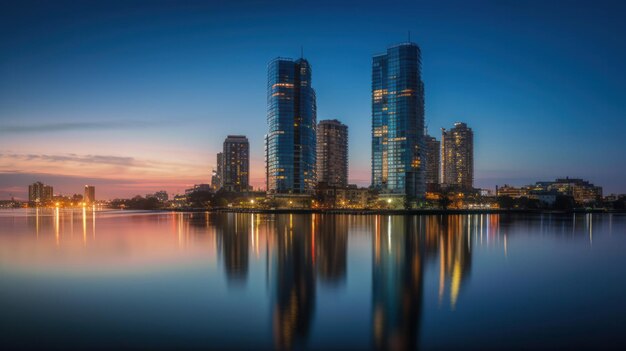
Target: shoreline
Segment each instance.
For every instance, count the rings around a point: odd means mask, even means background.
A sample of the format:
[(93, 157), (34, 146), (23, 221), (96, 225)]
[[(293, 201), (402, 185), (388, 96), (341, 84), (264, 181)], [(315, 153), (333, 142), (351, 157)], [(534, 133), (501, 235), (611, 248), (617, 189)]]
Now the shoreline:
[(450, 209), (446, 210), (436, 209), (417, 209), (405, 210), (399, 209), (395, 210), (341, 209), (260, 209), (228, 208), (197, 209), (177, 209), (171, 210), (177, 212), (203, 212), (226, 213), (276, 214), (332, 214), (355, 215), (443, 215), (474, 214), (603, 214), (626, 213), (626, 210), (586, 209), (565, 210), (561, 211), (557, 210), (510, 209)]
[[(626, 214), (626, 209), (613, 210), (605, 209), (585, 209), (563, 210), (521, 209), (449, 209), (445, 210), (439, 209), (412, 209), (408, 210), (402, 209), (295, 209), (262, 209), (240, 208), (185, 208), (171, 209), (167, 208), (157, 209), (132, 209), (100, 208), (99, 211), (134, 211), (157, 212), (178, 212), (199, 213), (203, 212), (220, 213), (268, 214), (319, 214), (342, 215), (462, 215), (485, 214)], [(1, 210), (15, 210), (15, 208), (2, 208)], [(64, 208), (67, 209), (79, 209), (77, 208)]]

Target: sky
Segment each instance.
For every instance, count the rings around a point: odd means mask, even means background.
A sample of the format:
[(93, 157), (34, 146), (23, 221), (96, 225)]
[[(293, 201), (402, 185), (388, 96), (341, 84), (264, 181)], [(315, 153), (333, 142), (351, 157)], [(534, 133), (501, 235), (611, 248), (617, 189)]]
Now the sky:
[(425, 85), (426, 117), (429, 133), (440, 139), (442, 128), (451, 128), (455, 122), (466, 122), (475, 132), (475, 187), (490, 188), (503, 184), (522, 185), (566, 176), (583, 178), (604, 187), (604, 193), (626, 193), (626, 73), (625, 2), (527, 1), (319, 1), (17, 1), (5, 2), (0, 13), (0, 199), (27, 199), (27, 185), (39, 180), (54, 186), (58, 194), (82, 193), (84, 184), (95, 184), (98, 199), (143, 195), (163, 189), (173, 195), (197, 183), (208, 183), (224, 139), (230, 134), (245, 134), (251, 142), (251, 185), (264, 186), (263, 136), (267, 131), (266, 112), (267, 63), (276, 57), (307, 57), (313, 68), (312, 84), (317, 94), (318, 120), (336, 118), (349, 126), (349, 182), (368, 187), (370, 181), (371, 133), (371, 57), (410, 37), (422, 50), (422, 78)]

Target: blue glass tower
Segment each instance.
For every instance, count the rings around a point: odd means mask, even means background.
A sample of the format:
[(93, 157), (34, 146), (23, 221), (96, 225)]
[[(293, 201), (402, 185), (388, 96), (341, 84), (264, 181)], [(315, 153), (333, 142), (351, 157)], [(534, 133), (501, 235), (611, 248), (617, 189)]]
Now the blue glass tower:
[(410, 199), (423, 198), (425, 191), (425, 164), (424, 107), (424, 85), (421, 78), (421, 55), (419, 47), (414, 43), (403, 43), (389, 48), (386, 53), (374, 56), (372, 68), (372, 186), (384, 194), (400, 196)]
[(274, 194), (281, 193), (305, 194), (313, 191), (316, 184), (316, 101), (315, 92), (311, 85), (311, 67), (307, 60), (302, 58), (295, 61), (283, 58), (277, 58), (269, 63), (268, 70), (267, 102), (268, 104), (267, 119), (269, 130), (266, 136), (266, 165), (267, 191)]

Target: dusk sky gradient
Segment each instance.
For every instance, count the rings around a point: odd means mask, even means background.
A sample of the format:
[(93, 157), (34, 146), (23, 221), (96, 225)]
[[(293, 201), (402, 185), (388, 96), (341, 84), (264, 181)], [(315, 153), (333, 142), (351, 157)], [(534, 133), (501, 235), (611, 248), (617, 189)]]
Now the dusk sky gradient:
[(328, 1), (119, 1), (4, 1), (0, 13), (0, 198), (27, 198), (27, 185), (38, 180), (55, 186), (55, 193), (82, 193), (84, 184), (96, 184), (97, 198), (127, 197), (163, 189), (176, 194), (196, 183), (208, 183), (218, 153), (227, 134), (244, 134), (249, 138), (251, 151), (251, 182), (256, 188), (264, 184), (263, 136), (266, 132), (266, 87), (268, 62), (277, 56), (298, 58), (301, 46), (313, 69), (312, 84), (317, 94), (318, 120), (336, 118), (349, 126), (349, 181), (366, 187), (370, 182), (371, 131), (371, 55), (385, 51), (388, 46), (407, 40), (407, 30), (422, 50), (422, 74), (425, 85), (426, 121), (430, 134), (440, 139), (440, 127), (450, 128), (457, 121), (466, 122), (475, 133), (475, 186), (492, 189), (505, 183), (520, 185), (567, 176), (584, 178), (604, 187), (604, 193), (626, 193), (626, 20), (625, 2), (525, 1), (442, 1), (432, 2), (404, 1), (348, 2)]

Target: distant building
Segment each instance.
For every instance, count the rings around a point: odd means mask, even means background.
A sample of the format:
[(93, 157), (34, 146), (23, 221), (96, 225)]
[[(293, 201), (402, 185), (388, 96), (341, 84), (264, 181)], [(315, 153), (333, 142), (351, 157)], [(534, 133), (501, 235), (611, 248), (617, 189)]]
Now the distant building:
[(425, 143), (424, 136), (424, 86), (421, 76), (421, 50), (415, 43), (404, 43), (387, 48), (386, 53), (374, 56), (372, 63), (372, 186), (383, 194), (412, 198), (423, 198), (426, 190), (424, 152)]
[(34, 203), (43, 203), (47, 202), (52, 201), (53, 195), (53, 187), (44, 184), (40, 182), (36, 182), (29, 186), (29, 202)]
[(500, 187), (496, 187), (496, 196), (505, 196), (513, 198), (527, 197), (529, 195), (530, 189), (527, 187), (516, 187), (505, 184), (505, 185)]
[(317, 182), (316, 177), (316, 96), (311, 84), (312, 73), (310, 64), (306, 59), (302, 58), (295, 61), (283, 58), (276, 58), (268, 64), (267, 111), (268, 133), (265, 138), (266, 144), (266, 162), (267, 190), (269, 194), (311, 194), (314, 190)]
[(211, 182), (211, 184), (214, 190), (219, 190), (223, 185), (223, 154), (224, 153), (220, 152), (216, 154), (216, 168), (213, 172)]
[(187, 195), (179, 195), (181, 194), (174, 195), (172, 203), (172, 207), (177, 208), (183, 208), (189, 206), (188, 199), (187, 201), (187, 196), (189, 193), (185, 194)]
[(89, 185), (85, 185), (84, 192), (83, 201), (87, 203), (94, 203), (95, 201), (95, 186)]
[(223, 143), (223, 168), (222, 187), (229, 191), (238, 192), (249, 191), (249, 144), (248, 140), (245, 136), (237, 135), (229, 135)]
[(318, 182), (324, 182), (331, 186), (338, 186), (343, 187), (347, 186), (348, 180), (348, 127), (335, 119), (336, 120), (324, 120), (319, 123), (317, 127), (317, 178)]
[(366, 208), (372, 196), (370, 189), (366, 188), (360, 188), (353, 184), (342, 187), (338, 186), (331, 186), (324, 182), (320, 182), (316, 190), (316, 198), (320, 207), (325, 208)]
[(213, 190), (212, 186), (209, 184), (201, 183), (203, 184), (196, 184), (191, 188), (185, 190), (185, 195), (187, 195), (191, 194), (195, 192), (212, 192)]
[(426, 146), (425, 147), (426, 155), (425, 159), (426, 163), (426, 185), (427, 191), (436, 191), (438, 187), (440, 174), (440, 142), (436, 138), (426, 134), (425, 139)]
[(556, 179), (555, 181), (543, 181), (537, 182), (533, 185), (529, 185), (521, 187), (515, 187), (506, 185), (496, 188), (497, 196), (507, 196), (513, 198), (527, 197), (536, 199), (549, 204), (553, 204), (556, 200), (556, 196), (569, 196), (573, 198), (575, 202), (582, 204), (586, 204), (598, 201), (602, 201), (602, 188), (582, 179), (569, 177)]
[(603, 200), (602, 199), (602, 187), (596, 186), (588, 181), (582, 179), (565, 177), (567, 178), (559, 178), (552, 182), (537, 182), (548, 191), (553, 190), (563, 195), (567, 195), (573, 197), (576, 202), (580, 204), (584, 204)]
[(471, 190), (473, 187), (474, 169), (473, 146), (473, 131), (464, 123), (455, 123), (454, 129), (446, 130), (442, 127), (441, 148), (441, 182), (444, 187), (452, 187), (464, 190)]

